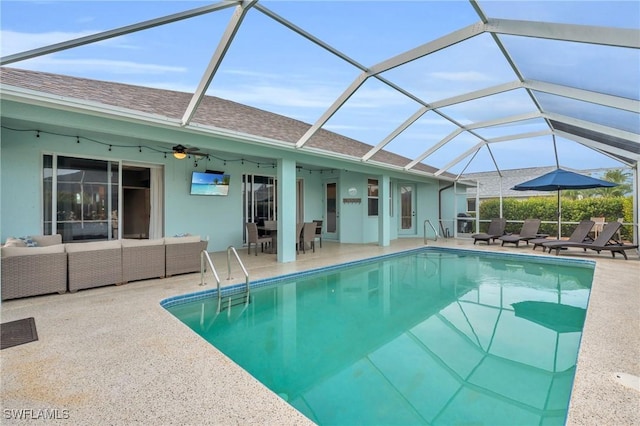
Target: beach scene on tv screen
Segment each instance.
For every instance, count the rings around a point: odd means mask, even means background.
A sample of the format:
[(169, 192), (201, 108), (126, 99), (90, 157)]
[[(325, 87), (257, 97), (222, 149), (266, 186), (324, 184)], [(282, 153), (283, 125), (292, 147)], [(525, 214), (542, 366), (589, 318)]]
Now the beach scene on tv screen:
[(216, 195), (225, 196), (228, 194), (229, 182), (229, 175), (213, 173), (193, 172), (190, 193), (193, 195)]

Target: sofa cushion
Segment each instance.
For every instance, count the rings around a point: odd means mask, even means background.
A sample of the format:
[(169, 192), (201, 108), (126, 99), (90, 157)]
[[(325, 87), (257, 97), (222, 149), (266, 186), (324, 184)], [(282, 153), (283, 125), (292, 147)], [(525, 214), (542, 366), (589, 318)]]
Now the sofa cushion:
[(152, 246), (163, 245), (165, 240), (161, 238), (159, 239), (125, 239), (121, 240), (122, 248), (131, 247)]
[(4, 247), (26, 247), (25, 241), (19, 238), (9, 237), (8, 237), (4, 245)]
[(4, 246), (1, 250), (3, 258), (8, 257), (30, 255), (48, 254), (57, 253), (64, 253), (65, 249), (64, 245), (60, 244), (56, 245), (41, 247), (32, 247)]
[(187, 243), (200, 242), (201, 240), (199, 235), (188, 235), (190, 236), (178, 237), (168, 237), (164, 238), (165, 245), (166, 244), (176, 244)]
[(38, 246), (49, 246), (57, 244), (62, 244), (62, 237), (59, 233), (54, 235), (42, 235), (34, 236), (33, 235), (32, 240), (36, 242)]
[(112, 240), (110, 241), (89, 242), (83, 243), (68, 243), (64, 245), (67, 253), (73, 253), (91, 251), (110, 249), (121, 249), (121, 240)]

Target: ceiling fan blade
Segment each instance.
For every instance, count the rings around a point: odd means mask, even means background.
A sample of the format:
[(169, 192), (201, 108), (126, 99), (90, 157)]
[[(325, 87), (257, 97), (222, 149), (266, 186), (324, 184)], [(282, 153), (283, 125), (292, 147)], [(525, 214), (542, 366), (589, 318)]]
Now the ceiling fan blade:
[(185, 152), (190, 153), (196, 152), (200, 150), (200, 149), (196, 147), (192, 147), (190, 148), (186, 148)]

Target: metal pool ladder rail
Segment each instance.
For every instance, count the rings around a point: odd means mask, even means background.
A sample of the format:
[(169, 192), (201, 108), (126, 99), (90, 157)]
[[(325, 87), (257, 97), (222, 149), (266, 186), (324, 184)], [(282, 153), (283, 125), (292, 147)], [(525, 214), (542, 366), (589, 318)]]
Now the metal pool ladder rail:
[(438, 237), (438, 233), (436, 229), (430, 221), (429, 219), (428, 219), (424, 221), (423, 226), (424, 243), (426, 246), (427, 242), (427, 223), (433, 231), (434, 235), (434, 241), (437, 241)]
[[(228, 275), (227, 280), (231, 280), (231, 254), (233, 253), (241, 268), (245, 276), (245, 287), (244, 291), (227, 296), (225, 303), (226, 307), (230, 309), (231, 307), (243, 302), (246, 306), (250, 301), (250, 296), (249, 275), (237, 252), (233, 246), (229, 246), (227, 249), (227, 257)], [(200, 285), (203, 286), (206, 284), (204, 280), (207, 262), (216, 281), (218, 302), (217, 313), (221, 311), (223, 302), (222, 301), (221, 282), (219, 276), (212, 260), (209, 254), (205, 249), (201, 253), (201, 281)]]

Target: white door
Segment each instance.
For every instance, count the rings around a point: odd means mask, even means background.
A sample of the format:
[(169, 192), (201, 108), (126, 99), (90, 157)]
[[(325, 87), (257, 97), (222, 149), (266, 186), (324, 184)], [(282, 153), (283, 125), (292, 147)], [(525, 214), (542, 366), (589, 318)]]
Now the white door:
[(324, 215), (325, 221), (323, 234), (325, 238), (336, 240), (338, 239), (338, 220), (339, 216), (338, 205), (338, 199), (337, 182), (331, 180), (325, 182), (325, 210)]
[(399, 184), (400, 204), (400, 225), (399, 234), (404, 235), (416, 235), (416, 227), (415, 218), (416, 214), (415, 209), (415, 184)]

